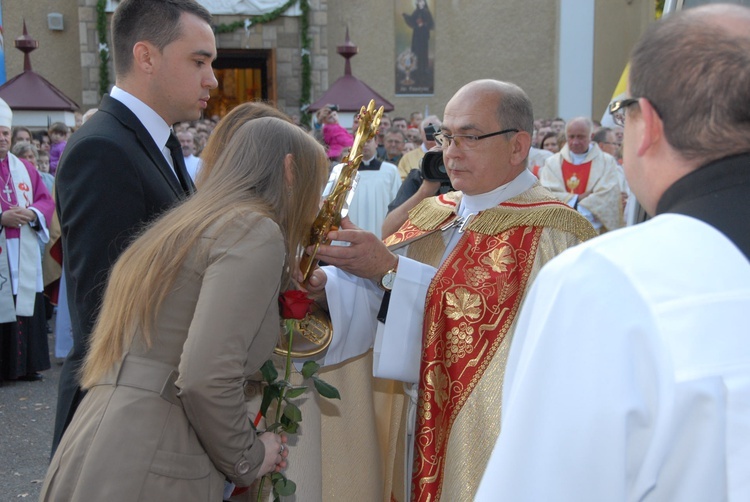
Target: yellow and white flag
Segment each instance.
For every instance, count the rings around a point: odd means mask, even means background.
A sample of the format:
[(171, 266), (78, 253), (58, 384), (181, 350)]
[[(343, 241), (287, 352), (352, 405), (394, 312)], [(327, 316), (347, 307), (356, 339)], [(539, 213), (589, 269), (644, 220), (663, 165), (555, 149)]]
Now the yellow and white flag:
[[(627, 86), (629, 75), (629, 62), (625, 67), (611, 98), (610, 103), (617, 100), (623, 99), (627, 97)], [(601, 119), (601, 124), (606, 127), (614, 127), (615, 124), (609, 111), (609, 107), (608, 105)]]

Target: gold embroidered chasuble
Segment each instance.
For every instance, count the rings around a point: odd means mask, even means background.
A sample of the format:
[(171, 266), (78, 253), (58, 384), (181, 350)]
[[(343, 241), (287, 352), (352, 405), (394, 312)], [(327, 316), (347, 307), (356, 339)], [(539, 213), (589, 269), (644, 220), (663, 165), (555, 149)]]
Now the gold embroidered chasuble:
[[(499, 432), (502, 380), (514, 322), (524, 294), (536, 272), (548, 259), (573, 244), (594, 236), (595, 232), (586, 219), (536, 184), (532, 189), (493, 208), (483, 211), (467, 222), (459, 242), (440, 266), (445, 245), (439, 229), (455, 220), (461, 194), (456, 192), (425, 200), (410, 212), (410, 218), (399, 231), (384, 241), (390, 246), (415, 239), (409, 246), (406, 256), (439, 268), (429, 287), (425, 306), (411, 497), (412, 501), (468, 500), (473, 497)], [(404, 495), (393, 489), (394, 500), (405, 500)]]

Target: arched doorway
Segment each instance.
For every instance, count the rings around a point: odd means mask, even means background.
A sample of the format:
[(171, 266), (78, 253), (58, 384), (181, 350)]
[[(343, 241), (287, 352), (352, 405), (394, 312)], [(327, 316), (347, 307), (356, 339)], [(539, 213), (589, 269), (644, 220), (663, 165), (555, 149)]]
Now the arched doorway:
[(217, 57), (213, 64), (214, 71), (219, 84), (217, 88), (211, 91), (211, 98), (205, 113), (206, 117), (223, 117), (233, 108), (242, 102), (261, 100), (276, 103), (275, 69), (274, 54), (273, 49), (219, 49)]

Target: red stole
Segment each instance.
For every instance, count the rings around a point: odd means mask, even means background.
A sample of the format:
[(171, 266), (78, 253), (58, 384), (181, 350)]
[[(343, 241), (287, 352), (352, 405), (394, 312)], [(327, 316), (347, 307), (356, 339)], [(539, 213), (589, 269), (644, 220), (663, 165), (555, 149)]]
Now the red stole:
[(591, 161), (577, 165), (575, 165), (562, 158), (562, 172), (563, 178), (567, 192), (574, 194), (583, 194), (586, 190), (588, 183), (591, 169), (592, 161)]
[[(426, 300), (415, 437), (411, 501), (432, 502), (440, 498), (448, 439), (459, 412), (483, 374), (510, 328), (519, 308), (534, 262), (542, 227), (517, 226), (493, 235), (467, 230), (437, 272), (429, 287)], [(385, 240), (389, 246), (429, 232), (416, 226), (409, 221), (396, 233)], [(456, 217), (454, 212), (438, 226), (444, 226)], [(441, 196), (439, 201), (446, 205), (456, 205)], [(511, 202), (498, 207), (515, 207)]]
[(437, 232), (455, 220), (459, 197), (453, 192), (423, 201), (411, 211), (409, 220), (394, 234), (384, 240), (388, 246), (409, 244), (408, 256), (439, 268), (428, 289), (424, 314), (423, 343), (415, 436), (411, 501), (434, 502), (441, 497), (449, 438), (462, 408), (482, 378), (513, 324), (529, 281), (543, 228), (556, 228), (584, 240), (596, 235), (590, 224), (578, 212), (552, 197), (538, 185), (523, 194), (482, 212), (466, 224), (466, 231), (445, 261), (439, 265), (444, 249), (442, 238)]
[(510, 328), (518, 310), (534, 262), (538, 241), (542, 231), (542, 227), (516, 227), (497, 235), (485, 235), (474, 232), (466, 232), (434, 278), (429, 288), (426, 303), (415, 442), (415, 462), (412, 480), (412, 501), (434, 501), (440, 498), (445, 455), (452, 426), (463, 405), (478, 382)]

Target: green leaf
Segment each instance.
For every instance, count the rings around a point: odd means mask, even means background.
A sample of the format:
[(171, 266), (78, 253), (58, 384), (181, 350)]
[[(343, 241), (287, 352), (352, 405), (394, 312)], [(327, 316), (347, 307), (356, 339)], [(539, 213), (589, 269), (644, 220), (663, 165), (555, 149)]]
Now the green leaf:
[(272, 432), (277, 433), (279, 428), (284, 426), (283, 422), (283, 418), (282, 417), (282, 422), (276, 422), (268, 426), (267, 426), (266, 430)]
[(292, 421), (297, 422), (301, 422), (302, 418), (301, 412), (297, 406), (291, 403), (287, 403), (286, 407), (284, 409), (283, 415)]
[(285, 423), (287, 424), (282, 427), (283, 432), (285, 432), (292, 435), (297, 434), (299, 429), (299, 424), (296, 422), (292, 422), (287, 419), (282, 418), (282, 422), (287, 422)]
[(301, 395), (307, 390), (307, 387), (300, 387), (296, 388), (288, 389), (285, 397), (287, 399), (293, 399), (300, 396)]
[(279, 388), (273, 385), (269, 385), (264, 387), (262, 400), (260, 410), (262, 416), (266, 417), (268, 409), (273, 400), (279, 397)]
[(314, 376), (313, 381), (316, 389), (320, 395), (326, 398), (331, 399), (341, 399), (340, 393), (335, 387), (320, 379)]
[(276, 481), (275, 480), (273, 486), (274, 492), (280, 496), (289, 496), (293, 495), (296, 491), (296, 484), (292, 481), (284, 478)]
[(303, 365), (301, 373), (305, 379), (312, 377), (320, 368), (320, 365), (313, 361), (306, 361)]
[(261, 373), (264, 380), (270, 384), (274, 382), (278, 377), (278, 373), (274, 365), (272, 360), (268, 359), (261, 368)]

